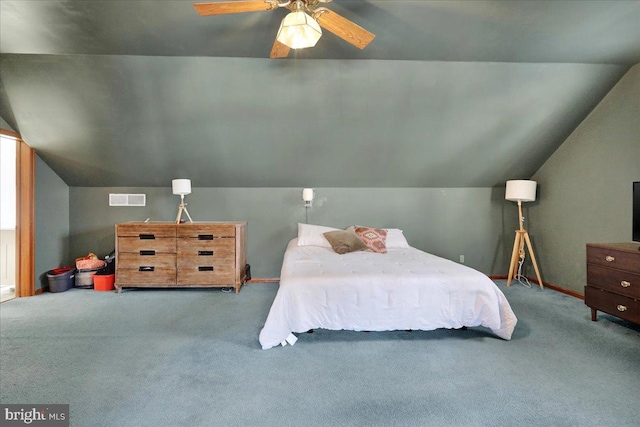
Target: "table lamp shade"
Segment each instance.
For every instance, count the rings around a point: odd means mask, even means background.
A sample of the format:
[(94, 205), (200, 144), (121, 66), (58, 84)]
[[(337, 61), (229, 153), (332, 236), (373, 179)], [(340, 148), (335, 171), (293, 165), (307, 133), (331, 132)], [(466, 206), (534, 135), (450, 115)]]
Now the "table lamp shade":
[(536, 192), (537, 182), (529, 180), (511, 180), (506, 182), (506, 186), (505, 199), (510, 201), (519, 202), (532, 202), (536, 200)]
[(187, 195), (191, 193), (191, 183), (190, 179), (173, 179), (172, 182), (172, 189), (174, 195)]

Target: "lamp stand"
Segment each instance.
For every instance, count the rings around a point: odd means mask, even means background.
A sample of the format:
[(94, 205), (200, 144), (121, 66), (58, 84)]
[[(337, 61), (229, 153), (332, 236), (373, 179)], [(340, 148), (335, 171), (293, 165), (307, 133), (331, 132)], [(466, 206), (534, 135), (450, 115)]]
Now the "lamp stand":
[(190, 222), (193, 223), (193, 220), (192, 220), (188, 211), (186, 207), (186, 203), (184, 203), (184, 195), (181, 195), (181, 203), (179, 204), (179, 208), (178, 213), (176, 219), (176, 224), (180, 224), (181, 218), (183, 211), (187, 216)]
[[(507, 287), (510, 286), (512, 278), (514, 278), (518, 269), (519, 259), (524, 260), (525, 254), (524, 246), (526, 245), (530, 254), (538, 282), (541, 289), (544, 289), (537, 263), (528, 232), (523, 226), (524, 218), (522, 214), (521, 200), (518, 200), (519, 228), (516, 232), (507, 282)], [(520, 277), (518, 273), (517, 277)]]

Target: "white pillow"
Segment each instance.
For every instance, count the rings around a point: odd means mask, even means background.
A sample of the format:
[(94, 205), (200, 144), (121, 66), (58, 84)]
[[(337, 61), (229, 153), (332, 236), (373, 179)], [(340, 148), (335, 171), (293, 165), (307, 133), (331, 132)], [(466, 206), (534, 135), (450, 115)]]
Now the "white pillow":
[(338, 230), (340, 229), (330, 227), (298, 223), (298, 246), (318, 246), (330, 248), (332, 247), (328, 240), (324, 237), (323, 233)]
[(387, 231), (386, 241), (385, 243), (387, 248), (408, 248), (410, 247), (404, 235), (402, 230), (398, 229), (386, 229)]

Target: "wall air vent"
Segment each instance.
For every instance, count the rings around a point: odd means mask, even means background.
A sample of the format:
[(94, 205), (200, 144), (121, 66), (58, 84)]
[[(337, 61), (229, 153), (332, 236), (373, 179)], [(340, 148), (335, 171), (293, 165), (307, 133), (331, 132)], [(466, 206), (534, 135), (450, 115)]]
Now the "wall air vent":
[(146, 206), (146, 194), (127, 194), (109, 193), (109, 206)]

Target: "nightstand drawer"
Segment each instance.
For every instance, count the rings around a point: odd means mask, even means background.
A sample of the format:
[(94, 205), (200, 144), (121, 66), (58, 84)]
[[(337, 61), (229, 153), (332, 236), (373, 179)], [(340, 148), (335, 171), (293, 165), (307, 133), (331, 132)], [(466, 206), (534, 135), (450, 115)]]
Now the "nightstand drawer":
[(118, 237), (118, 252), (123, 253), (127, 252), (132, 253), (139, 253), (142, 251), (145, 253), (149, 253), (153, 252), (158, 253), (176, 253), (176, 238), (158, 238), (150, 239), (135, 237)]
[(597, 265), (587, 264), (587, 284), (598, 288), (623, 295), (634, 298), (640, 298), (640, 274), (631, 273), (624, 271), (605, 268)]
[(590, 286), (585, 286), (585, 304), (593, 309), (599, 310), (607, 313), (636, 323), (640, 323), (640, 300), (627, 297), (595, 288)]
[(617, 250), (610, 248), (587, 245), (587, 264), (593, 264), (615, 269), (627, 271), (640, 274), (640, 263), (638, 254), (629, 251)]

